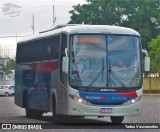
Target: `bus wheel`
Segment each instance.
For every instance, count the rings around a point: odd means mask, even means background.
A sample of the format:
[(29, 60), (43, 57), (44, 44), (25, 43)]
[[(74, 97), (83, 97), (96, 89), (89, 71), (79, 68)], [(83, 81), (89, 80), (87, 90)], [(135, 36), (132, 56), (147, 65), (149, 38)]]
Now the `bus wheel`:
[(39, 119), (43, 117), (42, 116), (43, 112), (36, 110), (35, 109), (34, 116), (34, 117)]
[(26, 112), (26, 116), (30, 118), (33, 118), (34, 116), (34, 111), (31, 109), (26, 108), (25, 110)]
[(81, 118), (85, 118), (85, 116), (69, 116), (69, 118), (77, 118), (77, 119)]
[(26, 116), (30, 118), (41, 118), (43, 113), (44, 112), (36, 110), (28, 109), (26, 107)]
[(112, 122), (112, 123), (116, 123), (119, 124), (123, 122), (124, 118), (124, 116), (111, 116), (110, 118)]
[(56, 112), (56, 102), (55, 98), (53, 98), (53, 102), (52, 109), (53, 113), (52, 114), (54, 115), (52, 115), (54, 122), (56, 122), (57, 123), (59, 119), (58, 114)]
[(53, 113), (52, 118), (53, 116), (53, 121), (56, 123), (64, 123), (66, 118), (64, 117), (68, 117), (64, 115), (60, 115), (56, 113), (56, 106), (57, 108), (55, 99), (54, 97), (53, 102), (53, 106), (52, 104), (53, 108), (52, 109)]

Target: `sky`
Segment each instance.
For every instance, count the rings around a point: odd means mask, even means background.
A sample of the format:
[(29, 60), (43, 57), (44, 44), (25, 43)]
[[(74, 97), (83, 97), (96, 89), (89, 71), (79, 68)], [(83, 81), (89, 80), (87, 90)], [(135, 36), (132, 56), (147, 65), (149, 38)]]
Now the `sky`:
[[(32, 29), (33, 21), (33, 13), (34, 15), (34, 28), (35, 34), (37, 34), (41, 31), (47, 30), (53, 28), (53, 6), (54, 4), (54, 14), (56, 18), (55, 24), (54, 25), (65, 24), (69, 22), (71, 14), (69, 14), (69, 11), (73, 9), (72, 6), (76, 5), (81, 4), (81, 5), (86, 3), (86, 0), (0, 0), (0, 56), (3, 55), (8, 55), (8, 53), (10, 57), (15, 57), (16, 49), (16, 44), (18, 40), (22, 39), (22, 37), (15, 37), (18, 36), (24, 36), (33, 35), (33, 27)], [(10, 37), (5, 38), (7, 37), (6, 36), (12, 36)], [(12, 7), (9, 5), (12, 4)]]

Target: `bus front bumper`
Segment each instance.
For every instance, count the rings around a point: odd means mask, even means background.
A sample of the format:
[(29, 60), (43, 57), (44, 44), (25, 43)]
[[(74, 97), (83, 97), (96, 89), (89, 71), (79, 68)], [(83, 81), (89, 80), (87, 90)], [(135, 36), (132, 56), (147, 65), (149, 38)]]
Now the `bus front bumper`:
[[(88, 105), (79, 103), (69, 98), (68, 101), (68, 108), (67, 115), (80, 116), (135, 116), (140, 115), (141, 111), (140, 112), (140, 108), (142, 101), (142, 99), (137, 102), (133, 103), (134, 104), (124, 105), (105, 106), (99, 105)], [(107, 112), (102, 112), (102, 109), (111, 109), (111, 111)]]

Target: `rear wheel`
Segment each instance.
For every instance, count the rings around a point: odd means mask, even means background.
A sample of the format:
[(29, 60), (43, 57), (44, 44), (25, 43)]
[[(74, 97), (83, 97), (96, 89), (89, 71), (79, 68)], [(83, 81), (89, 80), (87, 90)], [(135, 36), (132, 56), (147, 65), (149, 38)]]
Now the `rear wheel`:
[(119, 124), (123, 122), (124, 118), (124, 116), (111, 116), (110, 118), (112, 122), (112, 123), (116, 123)]
[(42, 116), (44, 112), (36, 110), (34, 114), (35, 118), (42, 118)]
[(6, 91), (5, 96), (8, 97), (9, 95), (8, 91), (7, 93)]
[(26, 108), (26, 116), (30, 118), (41, 118), (43, 113), (42, 111), (35, 110)]
[(32, 109), (26, 109), (26, 116), (30, 118), (33, 118), (34, 117), (34, 113)]

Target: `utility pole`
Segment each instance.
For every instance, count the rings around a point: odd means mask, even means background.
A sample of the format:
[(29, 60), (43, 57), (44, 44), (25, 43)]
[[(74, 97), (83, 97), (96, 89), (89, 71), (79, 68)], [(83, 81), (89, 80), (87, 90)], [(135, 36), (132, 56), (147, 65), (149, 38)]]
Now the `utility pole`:
[(16, 44), (17, 42), (17, 32), (15, 38), (16, 36)]
[(33, 36), (34, 34), (34, 13), (32, 16), (32, 23), (31, 27), (33, 31)]
[(55, 9), (53, 4), (53, 28), (55, 25), (56, 20), (55, 13)]

